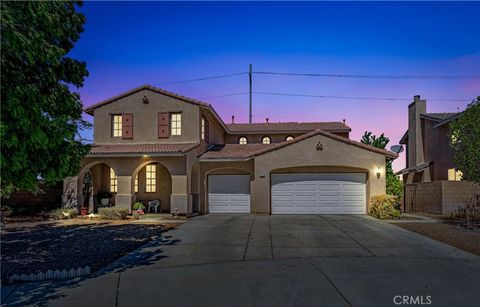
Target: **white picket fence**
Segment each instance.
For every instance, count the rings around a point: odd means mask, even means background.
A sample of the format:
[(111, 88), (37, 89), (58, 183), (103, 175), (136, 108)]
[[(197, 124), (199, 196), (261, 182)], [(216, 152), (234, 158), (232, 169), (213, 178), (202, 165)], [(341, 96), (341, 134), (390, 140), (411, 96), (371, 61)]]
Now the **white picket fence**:
[(83, 268), (79, 267), (77, 269), (63, 270), (48, 270), (45, 272), (40, 272), (36, 274), (20, 274), (22, 275), (15, 274), (10, 277), (9, 280), (11, 283), (21, 281), (39, 281), (53, 279), (64, 279), (77, 277), (92, 274), (89, 266)]

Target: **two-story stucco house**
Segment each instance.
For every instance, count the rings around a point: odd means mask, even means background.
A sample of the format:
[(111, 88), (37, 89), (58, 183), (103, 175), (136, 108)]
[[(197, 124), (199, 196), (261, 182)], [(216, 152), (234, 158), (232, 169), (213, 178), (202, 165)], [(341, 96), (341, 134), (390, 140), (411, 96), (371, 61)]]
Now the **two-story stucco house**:
[(406, 168), (398, 172), (405, 184), (404, 203), (404, 210), (408, 212), (419, 211), (437, 214), (449, 214), (460, 206), (464, 205), (474, 195), (480, 195), (480, 190), (478, 186), (466, 181), (461, 181), (461, 173), (456, 167), (454, 160), (454, 152), (450, 144), (450, 123), (462, 113), (427, 113), (427, 101), (417, 95), (408, 107), (408, 129), (399, 142), (406, 146)]
[(65, 180), (65, 195), (79, 207), (96, 203), (95, 197), (86, 201), (81, 190), (86, 173), (93, 182), (93, 195), (102, 190), (111, 191), (114, 195), (111, 201), (115, 206), (130, 208), (134, 201), (160, 200), (162, 212), (177, 212), (181, 214), (204, 213), (261, 213), (270, 214), (367, 213), (370, 196), (385, 193), (385, 161), (398, 157), (395, 153), (366, 145), (349, 139), (350, 128), (342, 122), (226, 124), (209, 104), (146, 85), (93, 105), (85, 109), (86, 113), (94, 117), (94, 141), (91, 151), (82, 161), (78, 176)]

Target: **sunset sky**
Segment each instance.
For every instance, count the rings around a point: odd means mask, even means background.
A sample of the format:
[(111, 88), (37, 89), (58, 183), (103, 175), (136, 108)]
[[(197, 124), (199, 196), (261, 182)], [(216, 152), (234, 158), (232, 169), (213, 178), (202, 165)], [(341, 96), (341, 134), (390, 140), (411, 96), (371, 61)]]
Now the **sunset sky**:
[[(237, 3), (85, 2), (81, 10), (87, 18), (84, 32), (71, 53), (72, 57), (86, 62), (90, 74), (80, 92), (83, 103), (87, 106), (143, 84), (149, 84), (211, 103), (226, 123), (234, 114), (237, 122), (248, 122), (248, 95), (207, 98), (213, 96), (248, 92), (248, 75), (179, 84), (165, 84), (170, 82), (219, 75), (246, 72), (250, 63), (255, 71), (332, 74), (388, 75), (480, 75), (480, 3), (328, 3)], [(402, 98), (409, 99), (418, 94), (427, 99), (427, 112), (453, 112), (464, 109), (468, 102), (480, 94), (480, 80), (420, 80), (278, 76), (255, 74), (253, 88), (255, 92), (267, 92), (333, 96)], [(348, 99), (280, 96), (253, 94), (254, 122), (264, 122), (267, 116), (271, 122), (286, 121), (340, 121), (344, 119), (352, 129), (351, 138), (358, 141), (366, 129), (377, 134), (383, 133), (391, 139), (389, 146), (397, 143), (407, 127), (407, 106), (410, 100)], [(393, 164), (396, 171), (404, 167), (404, 155)], [(463, 101), (441, 101), (436, 99), (459, 99)], [(90, 139), (92, 132), (86, 134)]]

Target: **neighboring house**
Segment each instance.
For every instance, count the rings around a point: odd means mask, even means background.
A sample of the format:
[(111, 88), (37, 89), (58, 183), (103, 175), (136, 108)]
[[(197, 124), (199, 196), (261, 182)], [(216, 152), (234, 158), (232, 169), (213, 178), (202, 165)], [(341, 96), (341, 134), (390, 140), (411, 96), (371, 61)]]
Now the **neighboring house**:
[[(93, 209), (95, 196), (100, 190), (109, 190), (114, 193), (113, 203), (118, 207), (130, 207), (134, 201), (160, 200), (162, 212), (177, 212), (181, 214), (206, 213), (265, 213), (278, 214), (297, 213), (304, 214), (327, 213), (367, 213), (370, 196), (385, 193), (385, 161), (397, 158), (395, 153), (366, 145), (349, 139), (350, 128), (343, 122), (283, 123), (226, 124), (209, 104), (146, 85), (93, 105), (84, 110), (94, 117), (94, 141), (91, 151), (82, 161), (79, 175), (65, 180), (65, 201), (77, 206), (88, 205)], [(88, 177), (93, 181), (93, 198), (87, 201), (83, 200), (83, 180)]]
[(470, 199), (472, 192), (476, 193), (470, 182), (461, 182), (461, 173), (456, 167), (454, 160), (454, 152), (450, 145), (450, 123), (461, 113), (427, 113), (426, 106), (426, 100), (422, 100), (418, 94), (408, 108), (408, 129), (399, 142), (406, 146), (406, 168), (398, 172), (405, 184), (404, 211), (421, 211), (439, 214), (447, 214)]

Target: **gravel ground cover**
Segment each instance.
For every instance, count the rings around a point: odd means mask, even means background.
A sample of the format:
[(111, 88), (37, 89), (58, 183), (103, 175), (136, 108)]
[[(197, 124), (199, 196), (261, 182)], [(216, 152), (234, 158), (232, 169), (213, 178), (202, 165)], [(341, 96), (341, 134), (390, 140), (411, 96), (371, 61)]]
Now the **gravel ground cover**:
[(10, 226), (1, 230), (1, 276), (2, 282), (7, 282), (10, 276), (14, 274), (27, 274), (59, 269), (59, 270), (90, 266), (92, 272), (98, 270), (111, 262), (136, 249), (162, 234), (167, 228), (160, 225), (146, 225), (130, 224), (126, 222), (90, 222), (80, 221), (76, 223), (72, 221), (49, 224), (41, 224), (25, 227)]
[(417, 233), (466, 251), (480, 256), (480, 230), (467, 229), (462, 227), (450, 225), (438, 222), (439, 223), (391, 223), (397, 226)]

